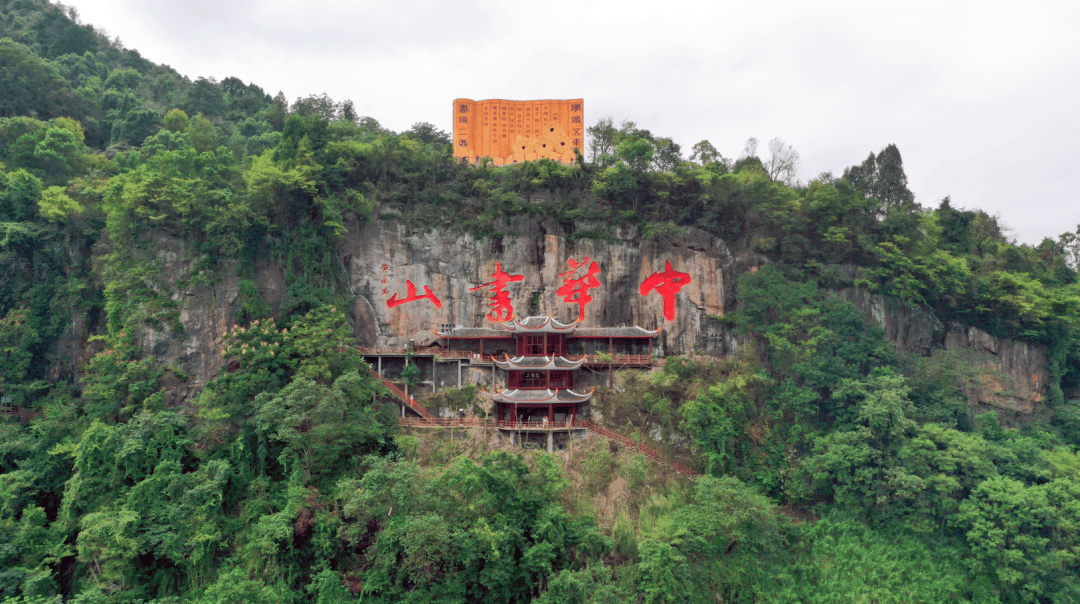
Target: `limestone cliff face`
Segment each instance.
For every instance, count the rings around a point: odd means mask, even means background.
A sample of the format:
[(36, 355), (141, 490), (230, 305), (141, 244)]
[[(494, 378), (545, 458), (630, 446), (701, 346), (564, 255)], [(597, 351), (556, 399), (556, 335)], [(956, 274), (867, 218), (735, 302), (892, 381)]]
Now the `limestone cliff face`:
[[(220, 355), (224, 345), (224, 334), (234, 323), (234, 316), (240, 301), (237, 275), (226, 267), (225, 278), (210, 284), (180, 286), (181, 281), (190, 274), (197, 261), (185, 248), (184, 242), (173, 237), (155, 235), (153, 241), (151, 261), (160, 267), (161, 285), (177, 304), (182, 331), (176, 332), (166, 326), (160, 329), (146, 328), (140, 335), (138, 342), (145, 354), (157, 357), (163, 364), (182, 368), (189, 378), (186, 383), (166, 383), (171, 403), (191, 400), (217, 373), (225, 362)], [(260, 279), (265, 283), (271, 283), (270, 279)]]
[[(690, 229), (681, 240), (667, 244), (643, 243), (628, 236), (614, 243), (588, 240), (572, 241), (554, 225), (522, 220), (512, 227), (517, 234), (504, 236), (499, 241), (477, 240), (466, 234), (413, 231), (397, 223), (373, 221), (352, 227), (340, 250), (356, 301), (353, 312), (362, 343), (375, 346), (403, 346), (412, 341), (419, 345), (435, 342), (434, 329), (446, 324), (473, 327), (496, 326), (489, 318), (492, 288), (483, 285), (492, 282), (497, 263), (505, 273), (524, 277), (506, 286), (516, 316), (551, 315), (565, 322), (579, 319), (579, 304), (567, 302), (557, 291), (565, 284), (562, 274), (572, 271), (568, 261), (596, 263), (599, 270), (594, 276), (599, 285), (586, 292), (592, 299), (585, 307), (582, 327), (633, 325), (662, 330), (658, 340), (663, 354), (685, 354), (696, 350), (716, 354), (729, 353), (734, 344), (716, 317), (722, 317), (734, 302), (733, 286), (743, 264), (754, 263), (754, 258), (737, 259), (720, 239)], [(674, 270), (690, 275), (690, 280), (675, 296), (675, 320), (665, 320), (663, 296), (653, 290), (642, 297), (639, 285), (656, 272), (664, 273), (668, 261)], [(440, 309), (428, 298), (391, 307), (387, 300), (405, 298), (409, 291), (409, 281), (417, 295), (424, 295), (426, 285), (442, 304)], [(569, 278), (584, 276), (586, 267), (573, 271)]]
[[(749, 254), (734, 256), (720, 239), (691, 229), (681, 240), (669, 243), (644, 243), (629, 236), (617, 242), (572, 240), (555, 225), (522, 219), (509, 227), (515, 234), (496, 240), (478, 240), (468, 234), (415, 230), (398, 223), (375, 220), (351, 224), (337, 251), (353, 294), (352, 321), (361, 345), (374, 346), (428, 345), (436, 341), (433, 330), (449, 324), (470, 327), (495, 326), (488, 318), (493, 288), (481, 286), (492, 281), (497, 262), (506, 273), (524, 277), (506, 288), (515, 316), (550, 315), (566, 321), (577, 319), (580, 307), (558, 294), (570, 259), (598, 264), (597, 287), (589, 289), (583, 327), (634, 325), (661, 330), (654, 351), (661, 355), (696, 353), (720, 356), (733, 352), (737, 342), (718, 319), (733, 308), (737, 275), (764, 261)], [(177, 302), (182, 331), (148, 328), (139, 336), (141, 348), (167, 365), (180, 367), (190, 376), (186, 386), (174, 385), (170, 398), (175, 401), (190, 399), (219, 371), (225, 361), (220, 357), (225, 331), (233, 325), (240, 300), (239, 279), (233, 274), (211, 284), (177, 286), (196, 264), (179, 239), (155, 235), (152, 248), (153, 261), (161, 268), (161, 287)], [(642, 297), (638, 288), (652, 273), (665, 271), (667, 261), (675, 271), (690, 275), (690, 281), (674, 296), (675, 320), (665, 320), (663, 296), (653, 291)], [(265, 258), (257, 264), (256, 285), (275, 312), (287, 294), (283, 268)], [(425, 295), (425, 285), (442, 305), (438, 307), (428, 298), (391, 307), (387, 303), (395, 294), (399, 300), (408, 296), (408, 281), (417, 295)], [(569, 276), (576, 279), (586, 272), (583, 267)]]
[[(579, 306), (558, 293), (571, 260), (597, 262), (597, 287), (587, 290), (593, 301), (585, 306), (583, 327), (633, 325), (662, 330), (653, 351), (662, 356), (693, 354), (723, 356), (734, 353), (739, 344), (720, 318), (735, 308), (735, 283), (740, 275), (765, 262), (750, 252), (733, 253), (722, 240), (691, 228), (677, 242), (642, 242), (626, 232), (618, 241), (575, 240), (556, 225), (524, 218), (509, 226), (503, 238), (478, 240), (468, 234), (411, 229), (399, 223), (375, 220), (351, 224), (337, 251), (353, 295), (352, 322), (362, 346), (428, 345), (437, 342), (433, 330), (449, 324), (470, 327), (490, 326), (491, 282), (497, 263), (507, 274), (523, 276), (506, 287), (515, 315), (551, 315), (566, 322), (578, 318)], [(859, 289), (838, 292), (884, 328), (888, 339), (904, 352), (927, 355), (939, 350), (968, 350), (967, 357), (983, 378), (966, 392), (973, 402), (1029, 414), (1044, 397), (1049, 376), (1044, 350), (1021, 342), (995, 338), (979, 329), (940, 321), (931, 311)], [(181, 241), (157, 236), (153, 247), (164, 284), (178, 304), (183, 332), (147, 329), (140, 340), (144, 351), (183, 369), (190, 376), (186, 385), (175, 384), (170, 395), (173, 401), (190, 399), (221, 369), (222, 334), (233, 325), (240, 297), (235, 275), (207, 285), (176, 287), (177, 281), (191, 270), (194, 260), (186, 259)], [(675, 320), (665, 319), (663, 298), (656, 290), (640, 295), (640, 284), (656, 272), (664, 272), (668, 261), (674, 271), (689, 274), (690, 280), (674, 297)], [(287, 295), (283, 268), (266, 258), (257, 266), (256, 285), (275, 311)], [(395, 306), (387, 301), (408, 298), (410, 281), (416, 296), (425, 296), (427, 286), (441, 307), (427, 297)], [(568, 275), (575, 279), (586, 273), (583, 267)]]
[(1049, 378), (1049, 361), (1045, 350), (1019, 341), (997, 338), (980, 329), (953, 322), (943, 323), (930, 310), (909, 305), (900, 300), (853, 288), (840, 291), (841, 297), (853, 303), (869, 318), (880, 325), (885, 331), (886, 338), (895, 343), (899, 351), (924, 356), (934, 354), (942, 350), (965, 351), (964, 360), (977, 375), (975, 383), (964, 389), (972, 403), (983, 404), (1023, 414), (1031, 413), (1046, 394)]

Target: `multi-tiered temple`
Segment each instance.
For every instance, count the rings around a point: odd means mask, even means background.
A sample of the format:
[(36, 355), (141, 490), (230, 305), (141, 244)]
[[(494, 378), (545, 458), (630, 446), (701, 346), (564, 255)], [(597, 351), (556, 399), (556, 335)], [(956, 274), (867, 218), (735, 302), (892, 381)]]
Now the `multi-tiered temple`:
[(521, 322), (511, 321), (502, 325), (515, 336), (516, 356), (494, 361), (500, 369), (507, 371), (506, 387), (495, 394), (494, 400), (497, 405), (497, 419), (512, 422), (535, 422), (538, 418), (542, 426), (545, 422), (551, 426), (576, 419), (578, 407), (591, 399), (592, 391), (574, 391), (574, 373), (584, 364), (584, 357), (567, 359), (567, 338), (573, 337), (577, 323), (563, 324), (549, 317), (530, 317)]
[(496, 367), (506, 372), (505, 387), (497, 389), (494, 398), (499, 425), (511, 430), (566, 431), (575, 427), (582, 408), (591, 398), (593, 390), (576, 383), (579, 370), (588, 365), (595, 371), (597, 364), (607, 369), (610, 376), (614, 364), (644, 366), (651, 365), (652, 341), (659, 332), (636, 327), (598, 328), (580, 328), (578, 322), (564, 324), (550, 317), (529, 317), (523, 320), (505, 322), (500, 329), (455, 328), (435, 332), (442, 339), (444, 351), (459, 350), (477, 355), (481, 359), (490, 358)]

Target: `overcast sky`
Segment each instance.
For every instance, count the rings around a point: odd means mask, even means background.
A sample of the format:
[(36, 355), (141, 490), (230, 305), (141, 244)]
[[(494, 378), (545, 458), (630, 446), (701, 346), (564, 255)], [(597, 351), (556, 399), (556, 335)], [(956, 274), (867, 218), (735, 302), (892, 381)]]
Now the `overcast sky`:
[(692, 144), (707, 138), (725, 157), (737, 157), (749, 136), (765, 142), (779, 136), (801, 153), (800, 177), (807, 180), (827, 170), (837, 174), (892, 142), (900, 148), (911, 188), (920, 204), (936, 206), (947, 194), (955, 207), (980, 208), (1001, 216), (1019, 242), (1032, 243), (1076, 229), (1080, 216), (1077, 191), (1080, 94), (1080, 2), (991, 3), (987, 2), (808, 2), (667, 0), (649, 3), (605, 0), (550, 1), (324, 0), (70, 0), (85, 22), (97, 26), (154, 62), (168, 64), (189, 78), (234, 76), (290, 99), (326, 92), (337, 101), (352, 99), (358, 111), (399, 132), (418, 122), (430, 122), (449, 132), (453, 98), (508, 99), (584, 98), (587, 123), (605, 116), (631, 120), (656, 135), (672, 137), (688, 153)]

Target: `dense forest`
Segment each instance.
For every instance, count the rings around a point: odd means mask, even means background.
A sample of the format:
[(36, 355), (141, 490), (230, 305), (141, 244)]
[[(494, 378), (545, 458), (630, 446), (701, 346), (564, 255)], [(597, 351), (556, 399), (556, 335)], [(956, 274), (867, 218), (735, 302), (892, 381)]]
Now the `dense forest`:
[[(908, 189), (900, 152), (891, 144), (838, 174), (797, 181), (794, 150), (775, 140), (763, 159), (752, 140), (740, 158), (724, 158), (705, 140), (686, 157), (678, 145), (628, 122), (599, 121), (573, 166), (543, 160), (499, 168), (454, 162), (447, 134), (427, 123), (397, 134), (324, 94), (289, 100), (235, 78), (189, 80), (79, 21), (76, 10), (39, 0), (0, 0), (0, 600), (4, 604), (86, 603), (603, 602), (1080, 602), (1080, 239), (1080, 230), (1030, 246), (1013, 243), (995, 217), (942, 200), (924, 207)], [(351, 299), (334, 252), (348, 222), (379, 219), (500, 239), (521, 216), (555, 220), (577, 239), (612, 240), (616, 229), (635, 229), (641, 239), (674, 243), (685, 229), (700, 229), (770, 260), (739, 280), (737, 310), (722, 318), (748, 345), (731, 359), (676, 358), (597, 396), (607, 418), (638, 428), (657, 423), (705, 475), (693, 481), (667, 473), (632, 452), (594, 444), (560, 458), (542, 452), (496, 450), (466, 438), (403, 432), (394, 402), (349, 348), (354, 336), (343, 311)], [(1050, 360), (1048, 394), (1030, 417), (973, 408), (962, 392), (973, 377), (959, 355), (904, 356), (835, 291), (852, 285), (898, 298), (952, 320), (1044, 348)], [(234, 361), (189, 404), (178, 404), (168, 393), (189, 376), (140, 347), (136, 335), (150, 326), (183, 330), (174, 297), (147, 251), (158, 233), (182, 239), (195, 267), (182, 283), (211, 283), (238, 271), (244, 298), (221, 354)], [(274, 313), (250, 280), (258, 257), (272, 257), (284, 265), (288, 297)], [(80, 322), (90, 335), (84, 359), (71, 358), (71, 325)], [(601, 504), (613, 477), (630, 493), (614, 513)]]

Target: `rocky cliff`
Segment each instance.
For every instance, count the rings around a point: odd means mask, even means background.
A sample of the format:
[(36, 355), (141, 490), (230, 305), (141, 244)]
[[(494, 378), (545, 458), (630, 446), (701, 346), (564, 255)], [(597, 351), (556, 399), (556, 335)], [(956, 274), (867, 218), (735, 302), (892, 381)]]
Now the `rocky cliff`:
[[(736, 278), (765, 261), (750, 252), (733, 253), (721, 239), (690, 229), (676, 241), (642, 241), (626, 232), (616, 241), (576, 239), (552, 222), (522, 219), (508, 226), (503, 237), (480, 240), (466, 233), (419, 230), (394, 222), (375, 220), (351, 224), (337, 251), (353, 297), (352, 319), (359, 342), (366, 346), (428, 345), (437, 341), (432, 330), (448, 325), (472, 327), (491, 326), (492, 283), (497, 267), (519, 280), (509, 282), (504, 290), (516, 316), (552, 315), (566, 322), (577, 318), (582, 307), (558, 292), (571, 279), (584, 278), (595, 261), (595, 286), (585, 292), (591, 299), (584, 307), (583, 326), (637, 325), (661, 331), (656, 352), (663, 356), (693, 353), (720, 356), (733, 353), (739, 344), (720, 318), (734, 309)], [(976, 328), (941, 322), (932, 312), (857, 288), (838, 292), (884, 328), (887, 336), (903, 352), (926, 355), (938, 350), (969, 350), (971, 362), (981, 373), (983, 382), (968, 389), (971, 401), (1029, 414), (1044, 395), (1049, 377), (1045, 351), (1023, 343), (995, 338)], [(173, 399), (189, 399), (221, 367), (222, 334), (233, 324), (240, 297), (237, 278), (228, 277), (211, 285), (177, 288), (177, 278), (188, 274), (194, 261), (185, 258), (180, 241), (159, 237), (154, 244), (165, 280), (178, 304), (183, 332), (148, 330), (141, 340), (144, 350), (183, 368), (190, 377), (187, 387), (178, 387)], [(664, 297), (656, 289), (641, 295), (640, 287), (651, 275), (665, 273), (669, 261), (673, 270), (690, 278), (674, 295), (673, 320), (665, 318)], [(284, 272), (278, 264), (265, 259), (258, 266), (256, 282), (261, 293), (276, 311), (286, 295)], [(581, 263), (587, 257), (590, 263), (574, 271), (569, 261)]]
[[(554, 225), (522, 219), (509, 229), (514, 233), (495, 240), (478, 240), (467, 234), (417, 231), (396, 223), (373, 221), (352, 227), (340, 250), (356, 301), (353, 313), (364, 345), (402, 346), (412, 341), (419, 345), (435, 342), (432, 330), (446, 324), (473, 327), (493, 326), (491, 305), (493, 276), (498, 266), (509, 275), (522, 277), (505, 288), (516, 316), (550, 315), (564, 321), (579, 319), (581, 306), (558, 292), (568, 280), (586, 276), (588, 266), (573, 270), (569, 261), (595, 263), (595, 286), (585, 292), (591, 299), (584, 307), (583, 326), (596, 327), (631, 325), (663, 330), (658, 340), (662, 354), (674, 355), (697, 351), (724, 354), (733, 345), (717, 319), (734, 305), (734, 280), (747, 266), (759, 261), (750, 255), (736, 257), (719, 238), (690, 229), (680, 240), (668, 243), (642, 242), (622, 232), (618, 241), (574, 240)], [(669, 262), (673, 270), (690, 277), (674, 296), (674, 320), (665, 319), (663, 295), (653, 289), (642, 296), (639, 286), (654, 273), (664, 273)], [(394, 301), (407, 297), (410, 282), (416, 294), (424, 295), (427, 285), (442, 306), (426, 298), (393, 307)]]
[(926, 356), (945, 350), (968, 352), (961, 357), (975, 377), (975, 381), (963, 390), (972, 403), (983, 404), (1023, 414), (1031, 414), (1046, 394), (1049, 378), (1049, 362), (1044, 349), (1019, 341), (997, 338), (980, 329), (953, 322), (944, 323), (927, 309), (910, 305), (898, 299), (871, 293), (862, 288), (840, 290), (841, 297), (853, 303), (871, 320), (880, 325), (885, 331), (886, 338), (894, 343), (901, 352)]
[[(582, 306), (558, 292), (569, 280), (585, 278), (594, 262), (593, 286), (583, 292), (590, 299), (583, 307), (583, 326), (637, 325), (661, 331), (655, 351), (660, 355), (696, 353), (720, 356), (731, 353), (737, 344), (720, 319), (734, 304), (734, 284), (739, 274), (764, 261), (750, 253), (733, 254), (720, 239), (692, 229), (674, 242), (643, 242), (627, 234), (615, 242), (575, 239), (553, 223), (523, 219), (507, 226), (507, 234), (495, 239), (479, 240), (466, 233), (417, 230), (396, 222), (375, 220), (348, 224), (348, 232), (338, 246), (339, 259), (354, 298), (352, 320), (360, 345), (373, 346), (427, 345), (436, 342), (433, 330), (448, 325), (472, 327), (492, 326), (492, 277), (498, 267), (518, 279), (505, 287), (515, 316), (550, 315), (568, 321), (579, 318)], [(171, 398), (184, 400), (195, 394), (222, 366), (220, 352), (225, 331), (232, 326), (241, 300), (238, 277), (229, 275), (209, 285), (181, 285), (196, 263), (178, 239), (155, 235), (151, 248), (160, 268), (161, 288), (173, 292), (183, 330), (148, 329), (139, 337), (143, 350), (170, 365), (180, 366), (190, 378), (186, 388), (178, 388)], [(287, 294), (283, 267), (265, 258), (258, 263), (255, 282), (261, 294), (276, 312)], [(664, 296), (653, 289), (642, 296), (639, 286), (654, 273), (664, 273), (670, 261), (672, 270), (690, 278), (673, 295), (673, 321), (665, 318)], [(582, 263), (588, 257), (588, 264), (574, 271), (569, 262)], [(399, 304), (394, 303), (412, 297), (417, 299)]]

